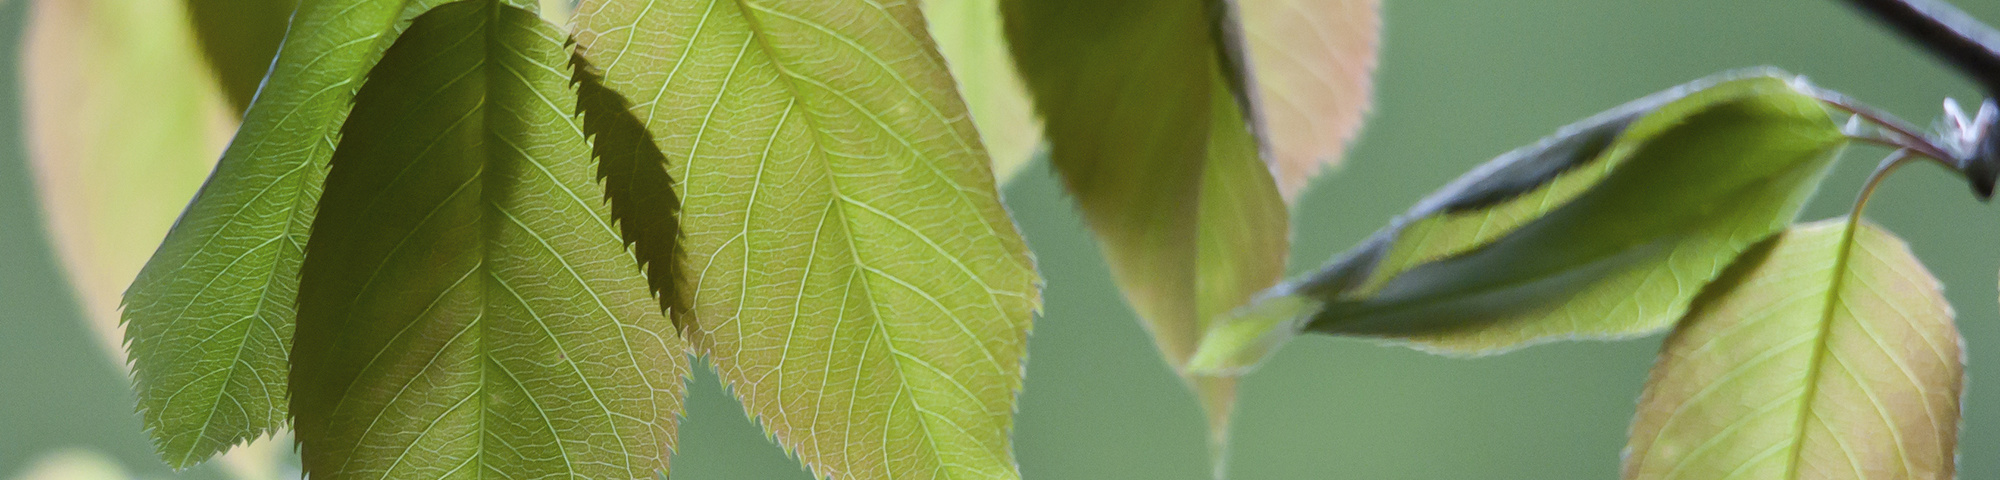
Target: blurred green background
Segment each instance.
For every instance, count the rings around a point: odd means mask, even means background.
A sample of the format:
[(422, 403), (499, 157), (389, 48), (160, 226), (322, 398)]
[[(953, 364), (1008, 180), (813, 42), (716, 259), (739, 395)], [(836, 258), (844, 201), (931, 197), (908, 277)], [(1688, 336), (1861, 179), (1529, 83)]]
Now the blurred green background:
[[(1363, 238), (1414, 201), (1470, 167), (1582, 117), (1693, 78), (1736, 67), (1774, 64), (1925, 125), (1938, 116), (1941, 98), (1980, 99), (1974, 87), (1831, 0), (1532, 1), (1390, 0), (1376, 112), (1344, 169), (1319, 180), (1296, 210), (1294, 272), (1304, 272)], [(1245, 383), (1229, 468), (1233, 478), (1615, 479), (1630, 413), (1659, 342), (1658, 336), (1620, 343), (1560, 343), (1491, 358), (1448, 359), (1362, 341), (1308, 338), (1292, 345)], [(1036, 326), (1015, 439), (1024, 474), (1034, 479), (1201, 479), (1209, 472), (1198, 408), (1160, 361), (1116, 291), (1078, 217), (1045, 167), (1031, 167), (1005, 191), (1047, 277), (1046, 307)], [(0, 478), (10, 478), (39, 456), (61, 447), (98, 450), (146, 476), (172, 476), (151, 454), (123, 379), (89, 337), (45, 240), (22, 146), (16, 61), (25, 2), (0, 0), (0, 297)], [(1960, 456), (1962, 478), (2000, 478), (2000, 370), (2000, 319), (1995, 287), (2000, 257), (2000, 208), (1975, 202), (1964, 185), (1927, 166), (1905, 170), (1882, 188), (1870, 216), (1903, 236), (1946, 285), (1968, 343), (1971, 361)], [(810, 479), (750, 423), (710, 373), (695, 376), (675, 479)], [(1805, 214), (1807, 220), (1840, 215), (1882, 150), (1855, 148)], [(2000, 1), (1960, 1), (1979, 18), (2000, 23)], [(183, 473), (186, 477), (215, 478), (211, 467)]]

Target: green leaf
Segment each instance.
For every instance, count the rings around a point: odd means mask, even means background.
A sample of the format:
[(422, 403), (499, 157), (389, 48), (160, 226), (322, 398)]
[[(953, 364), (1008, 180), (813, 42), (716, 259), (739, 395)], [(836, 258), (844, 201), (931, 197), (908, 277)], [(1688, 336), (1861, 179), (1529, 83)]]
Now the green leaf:
[(1642, 99), (1571, 127), (1537, 145), (1506, 154), (1459, 179), (1317, 274), (1279, 287), (1211, 331), (1195, 363), (1203, 371), (1228, 372), (1250, 367), (1298, 331), (1386, 338), (1436, 352), (1467, 354), (1489, 353), (1560, 338), (1621, 338), (1658, 331), (1680, 318), (1697, 290), (1744, 249), (1788, 224), (1846, 141), (1823, 107), (1795, 79), (1768, 72), (1701, 81)]
[(1743, 256), (1724, 279), (1712, 284), (1664, 346), (1639, 405), (1625, 457), (1625, 479), (1716, 478), (1953, 478), (1964, 379), (1962, 342), (1938, 282), (1897, 237), (1873, 225), (1837, 219), (1798, 227), (1770, 241), (1759, 254)]
[(302, 274), (291, 399), (306, 472), (313, 478), (653, 478), (666, 468), (687, 375), (686, 349), (647, 292), (632, 257), (624, 250), (593, 176), (589, 146), (575, 120), (565, 35), (533, 13), (488, 0), (443, 5), (419, 17), (368, 76), (337, 148)]
[(1372, 101), (1372, 72), (1376, 68), (1381, 24), (1380, 0), (1231, 0), (1237, 4), (1250, 65), (1254, 68), (1259, 130), (1268, 145), (1273, 168), (1286, 199), (1295, 199), (1322, 165), (1337, 166), (1359, 132)]
[(292, 330), (299, 268), (337, 128), (346, 116), (355, 87), (409, 19), (443, 0), (305, 0), (297, 12), (265, 86), (244, 117), (243, 125), (212, 173), (125, 294), (123, 311), (141, 413), (162, 457), (173, 467), (187, 467), (234, 444), (271, 432), (286, 423), (284, 378)]
[[(1231, 74), (1215, 44), (1209, 6), (1200, 2), (1072, 2), (1057, 0), (1011, 0), (1004, 5), (1015, 55), (1045, 121), (1052, 162), (1078, 201), (1122, 290), (1171, 366), (1180, 372), (1210, 318), (1236, 307), (1281, 278), (1288, 248), (1288, 218), (1283, 200), (1227, 80)], [(1223, 442), (1235, 392), (1232, 378), (1187, 377), (1206, 410), (1217, 447)]]
[(233, 112), (241, 113), (249, 106), (271, 66), (299, 0), (185, 0), (197, 39), (208, 62), (233, 107)]
[(1018, 478), (1008, 437), (1032, 312), (1039, 304), (1039, 287), (1030, 256), (1001, 203), (984, 149), (941, 57), (930, 43), (915, 4), (857, 0), (802, 2), (737, 1), (591, 0), (579, 8), (579, 45), (606, 85), (626, 98), (665, 154), (682, 198), (687, 278), (680, 282), (691, 307), (675, 313), (693, 344), (708, 357), (750, 413), (818, 475), (833, 478)]
[(1004, 36), (998, 0), (924, 0), (922, 6), (929, 33), (947, 62), (993, 162), (993, 170), (1000, 183), (1005, 184), (1029, 162), (1039, 148), (1042, 140), (1041, 122), (1035, 116), (1025, 85), (1017, 73)]

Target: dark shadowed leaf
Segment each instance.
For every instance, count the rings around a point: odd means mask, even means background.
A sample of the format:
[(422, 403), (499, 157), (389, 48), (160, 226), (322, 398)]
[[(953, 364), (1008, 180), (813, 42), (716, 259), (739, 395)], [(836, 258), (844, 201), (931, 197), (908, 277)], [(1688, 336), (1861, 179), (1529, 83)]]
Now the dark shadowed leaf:
[(164, 459), (176, 468), (192, 465), (232, 445), (268, 433), (286, 423), (284, 392), (286, 364), (291, 338), (299, 267), (337, 129), (347, 114), (355, 87), (409, 20), (442, 0), (304, 0), (263, 89), (244, 117), (243, 125), (207, 180), (124, 295), (124, 315), (141, 413)]
[(1431, 351), (1465, 354), (1489, 353), (1560, 338), (1618, 338), (1658, 331), (1680, 318), (1697, 290), (1747, 247), (1788, 225), (1846, 139), (1822, 106), (1791, 77), (1765, 73), (1701, 81), (1637, 101), (1569, 128), (1537, 145), (1509, 153), (1459, 179), (1317, 274), (1279, 287), (1211, 331), (1196, 362), (1203, 371), (1230, 371), (1249, 367), (1299, 330), (1394, 339)]
[(1039, 303), (1039, 286), (1029, 254), (1000, 202), (985, 150), (915, 4), (861, 0), (794, 2), (711, 0), (589, 0), (579, 10), (579, 47), (608, 87), (632, 101), (629, 108), (648, 127), (680, 188), (688, 280), (681, 283), (690, 308), (676, 312), (695, 348), (707, 355), (749, 413), (818, 475), (831, 478), (1017, 478), (1010, 433), (1031, 315)]
[(643, 122), (633, 115), (626, 100), (608, 87), (581, 56), (572, 56), (573, 77), (578, 90), (578, 112), (582, 119), (584, 132), (592, 141), (592, 152), (598, 159), (597, 178), (604, 183), (605, 194), (623, 239), (645, 269), (651, 291), (668, 311), (679, 311), (688, 308), (677, 283), (684, 280), (682, 269), (683, 250), (679, 220), (680, 203), (666, 165), (666, 159)]
[(303, 0), (267, 80), (222, 159), (124, 295), (124, 318), (140, 410), (163, 458), (173, 466), (189, 466), (231, 445), (267, 433), (284, 424), (284, 361), (290, 349), (298, 273), (336, 132), (363, 77), (409, 20), (443, 0)]
[(233, 107), (234, 112), (241, 113), (249, 106), (271, 65), (300, 0), (185, 0), (196, 37), (209, 64)]
[(655, 478), (666, 466), (682, 401), (687, 349), (648, 293), (633, 258), (624, 249), (594, 177), (590, 149), (577, 122), (565, 35), (530, 12), (485, 0), (444, 5), (420, 16), (371, 73), (343, 130), (303, 268), (291, 382), (293, 410), (306, 472), (314, 479), (383, 478)]
[(1710, 286), (1664, 346), (1639, 405), (1625, 457), (1625, 479), (1786, 478), (1864, 478), (1953, 479), (1964, 375), (1962, 343), (1940, 286), (1897, 237), (1866, 222), (1849, 231), (1845, 218), (1795, 227), (1731, 267), (1728, 275)]

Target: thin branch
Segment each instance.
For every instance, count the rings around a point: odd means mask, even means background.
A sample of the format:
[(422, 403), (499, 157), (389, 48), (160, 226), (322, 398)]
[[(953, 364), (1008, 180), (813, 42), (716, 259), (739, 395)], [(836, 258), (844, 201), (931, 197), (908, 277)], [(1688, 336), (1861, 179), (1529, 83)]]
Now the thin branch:
[(1953, 6), (1941, 0), (1847, 0), (1848, 3), (1870, 14), (1878, 20), (1894, 28), (1907, 39), (1920, 45), (1978, 82), (1986, 89), (1989, 96), (2000, 96), (2000, 33)]

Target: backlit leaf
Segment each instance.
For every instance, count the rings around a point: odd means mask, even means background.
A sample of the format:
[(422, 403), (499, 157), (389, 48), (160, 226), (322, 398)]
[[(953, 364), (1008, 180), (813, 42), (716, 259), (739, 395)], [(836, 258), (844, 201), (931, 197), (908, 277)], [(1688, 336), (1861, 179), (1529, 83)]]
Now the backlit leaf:
[[(1191, 355), (1208, 320), (1239, 305), (1281, 278), (1288, 247), (1288, 217), (1279, 190), (1241, 113), (1243, 109), (1229, 87), (1227, 63), (1216, 47), (1210, 6), (1203, 2), (1009, 0), (1004, 6), (1013, 50), (1046, 125), (1052, 163), (1081, 207), (1126, 298), (1177, 373)], [(1217, 446), (1222, 444), (1234, 395), (1233, 379), (1189, 376), (1188, 380), (1206, 409)]]
[(651, 131), (680, 187), (688, 278), (680, 283), (691, 308), (676, 313), (697, 350), (707, 355), (748, 411), (817, 474), (828, 478), (1017, 478), (1009, 436), (1031, 314), (1039, 303), (1039, 285), (1028, 252), (1000, 202), (985, 150), (915, 4), (864, 0), (777, 2), (746, 0), (590, 0), (580, 7), (578, 42), (584, 56)]
[(303, 0), (262, 92), (245, 115), (243, 125), (206, 181), (126, 293), (124, 315), (141, 413), (161, 455), (171, 466), (187, 467), (232, 445), (285, 425), (284, 381), (292, 331), (299, 267), (337, 127), (346, 116), (355, 87), (410, 18), (443, 0)]
[(1825, 110), (1795, 79), (1768, 73), (1701, 81), (1643, 99), (1568, 128), (1537, 145), (1509, 153), (1459, 179), (1317, 274), (1279, 287), (1210, 332), (1196, 362), (1201, 370), (1230, 371), (1249, 367), (1299, 330), (1392, 339), (1432, 351), (1463, 354), (1489, 353), (1560, 338), (1620, 338), (1658, 331), (1680, 318), (1697, 290), (1747, 247), (1788, 225), (1846, 139)]
[(624, 249), (594, 177), (590, 148), (576, 120), (565, 35), (532, 13), (488, 0), (449, 3), (419, 17), (370, 74), (339, 142), (302, 273), (291, 387), (292, 405), (306, 471), (313, 479), (382, 478), (653, 478), (666, 468), (687, 375), (686, 348), (650, 296), (632, 257)]
[(1041, 123), (1035, 116), (1026, 88), (1017, 73), (1004, 35), (998, 0), (925, 0), (922, 4), (923, 13), (931, 36), (944, 56), (992, 160), (995, 177), (1003, 185), (1024, 167), (1039, 148), (1042, 140)]
[(1381, 25), (1379, 0), (1236, 0), (1257, 89), (1260, 131), (1268, 144), (1278, 182), (1287, 199), (1294, 199), (1323, 165), (1337, 165), (1359, 131), (1372, 100), (1372, 74), (1376, 64)]
[(1847, 231), (1845, 218), (1797, 227), (1772, 241), (1767, 250), (1746, 256), (1708, 290), (1666, 343), (1639, 405), (1625, 457), (1625, 479), (1787, 478), (1866, 478), (1953, 479), (1964, 375), (1962, 343), (1938, 283), (1899, 239), (1869, 223)]

